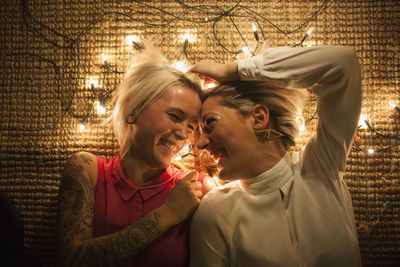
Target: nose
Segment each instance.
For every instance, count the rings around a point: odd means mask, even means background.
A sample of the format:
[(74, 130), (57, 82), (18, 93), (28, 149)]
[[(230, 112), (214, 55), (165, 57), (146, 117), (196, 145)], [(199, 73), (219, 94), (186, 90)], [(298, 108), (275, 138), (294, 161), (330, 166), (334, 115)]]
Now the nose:
[(178, 139), (183, 140), (187, 139), (188, 137), (188, 126), (184, 124), (182, 124), (182, 126), (178, 128), (175, 132), (175, 133), (178, 138)]
[(209, 139), (205, 134), (201, 134), (196, 144), (198, 149), (206, 149), (209, 144)]

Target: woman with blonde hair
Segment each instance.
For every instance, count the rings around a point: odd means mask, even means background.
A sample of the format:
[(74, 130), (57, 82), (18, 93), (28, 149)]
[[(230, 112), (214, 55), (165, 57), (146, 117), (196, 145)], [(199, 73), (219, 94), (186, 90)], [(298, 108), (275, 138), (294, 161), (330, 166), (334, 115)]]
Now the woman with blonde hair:
[[(197, 143), (198, 148), (207, 149), (217, 162), (219, 178), (228, 184), (213, 190), (204, 197), (193, 218), (191, 229), (191, 266), (306, 266), (361, 266), (361, 262), (351, 198), (343, 178), (345, 163), (351, 148), (359, 117), (361, 104), (361, 82), (360, 67), (354, 51), (348, 48), (331, 46), (302, 48), (278, 48), (266, 49), (264, 53), (252, 58), (226, 64), (201, 61), (190, 70), (222, 82), (222, 84), (206, 92), (200, 115), (201, 134)], [(309, 88), (316, 94), (319, 120), (316, 132), (299, 152), (291, 151), (298, 129), (296, 118), (301, 110), (305, 88)]]
[(115, 99), (115, 109), (110, 119), (116, 136), (120, 145), (120, 154), (111, 160), (96, 156), (87, 152), (79, 152), (72, 155), (65, 165), (59, 191), (59, 241), (61, 256), (61, 263), (66, 266), (170, 266), (188, 266), (189, 259), (188, 236), (190, 217), (207, 188), (203, 183), (204, 177), (194, 172), (185, 173), (170, 166), (171, 161), (188, 142), (196, 126), (201, 104), (201, 91), (197, 76), (193, 74), (185, 74), (171, 67), (168, 62), (157, 49), (148, 44), (134, 64), (127, 72), (118, 89)]

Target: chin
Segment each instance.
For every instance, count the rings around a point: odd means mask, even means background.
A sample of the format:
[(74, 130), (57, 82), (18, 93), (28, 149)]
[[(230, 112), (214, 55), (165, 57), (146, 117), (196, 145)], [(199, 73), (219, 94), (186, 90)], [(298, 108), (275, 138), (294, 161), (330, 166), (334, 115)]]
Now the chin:
[(156, 158), (154, 161), (154, 166), (152, 167), (159, 168), (166, 168), (170, 166), (171, 164), (172, 158)]
[(233, 172), (228, 170), (229, 169), (223, 168), (221, 169), (220, 169), (218, 173), (218, 177), (220, 180), (228, 182), (231, 181), (238, 179), (238, 176), (235, 176)]

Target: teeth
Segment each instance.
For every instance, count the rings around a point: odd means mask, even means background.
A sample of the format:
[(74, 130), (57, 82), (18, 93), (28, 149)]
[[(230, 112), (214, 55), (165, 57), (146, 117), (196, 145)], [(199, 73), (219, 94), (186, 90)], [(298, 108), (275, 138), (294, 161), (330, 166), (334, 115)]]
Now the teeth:
[(218, 161), (225, 155), (217, 153), (215, 154), (211, 153), (211, 155), (214, 160), (214, 161)]
[(178, 150), (177, 146), (176, 146), (172, 144), (166, 140), (160, 139), (160, 143), (165, 146), (170, 150), (173, 152), (176, 152)]

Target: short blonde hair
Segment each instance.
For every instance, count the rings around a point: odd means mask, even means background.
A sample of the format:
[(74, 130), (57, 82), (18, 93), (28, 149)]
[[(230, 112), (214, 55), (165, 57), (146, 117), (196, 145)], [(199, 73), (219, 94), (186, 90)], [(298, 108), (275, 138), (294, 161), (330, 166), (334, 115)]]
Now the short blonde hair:
[(299, 129), (297, 119), (303, 108), (304, 101), (307, 94), (305, 89), (289, 89), (284, 85), (278, 82), (266, 81), (237, 81), (233, 82), (227, 82), (204, 92), (203, 103), (208, 97), (219, 96), (224, 97), (219, 104), (236, 109), (244, 116), (249, 116), (255, 104), (263, 104), (269, 109), (270, 119), (274, 129), (284, 134), (281, 139), (286, 149), (288, 149), (295, 144), (295, 140)]
[(181, 85), (195, 90), (201, 99), (201, 90), (199, 77), (191, 73), (184, 73), (171, 67), (167, 59), (150, 43), (145, 43), (145, 47), (141, 54), (137, 56), (135, 61), (127, 71), (124, 79), (118, 88), (114, 99), (115, 105), (113, 113), (107, 121), (112, 122), (113, 129), (120, 146), (120, 155), (122, 159), (132, 146), (132, 135), (136, 127), (134, 124), (130, 124), (126, 121), (128, 116), (133, 113), (137, 116), (148, 106), (160, 97), (170, 86), (177, 85)]

